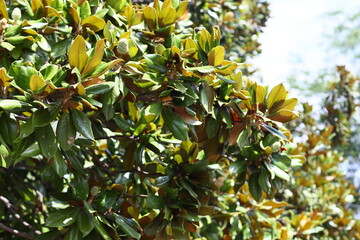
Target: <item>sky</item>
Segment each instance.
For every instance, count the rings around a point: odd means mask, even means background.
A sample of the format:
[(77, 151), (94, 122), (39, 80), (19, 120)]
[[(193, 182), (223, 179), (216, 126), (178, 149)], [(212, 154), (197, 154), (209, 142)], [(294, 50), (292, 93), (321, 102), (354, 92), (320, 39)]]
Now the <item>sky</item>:
[(281, 82), (285, 83), (288, 76), (298, 72), (307, 71), (311, 73), (315, 73), (322, 69), (332, 67), (335, 69), (335, 65), (345, 65), (355, 72), (355, 67), (350, 65), (346, 55), (339, 54), (329, 51), (330, 47), (330, 39), (325, 37), (325, 34), (331, 33), (336, 25), (340, 23), (339, 17), (328, 17), (326, 13), (337, 11), (341, 11), (347, 14), (352, 14), (360, 10), (360, 0), (268, 0), (270, 4), (271, 17), (268, 21), (263, 33), (259, 39), (262, 44), (262, 53), (257, 57), (250, 61), (255, 67), (260, 69), (256, 76), (261, 78), (264, 83), (272, 86)]

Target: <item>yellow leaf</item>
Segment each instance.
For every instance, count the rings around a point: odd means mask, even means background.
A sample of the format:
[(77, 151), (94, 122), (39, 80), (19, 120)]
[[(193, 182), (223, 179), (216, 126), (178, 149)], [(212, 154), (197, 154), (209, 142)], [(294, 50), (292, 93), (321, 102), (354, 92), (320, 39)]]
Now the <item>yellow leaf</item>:
[(77, 67), (81, 73), (84, 68), (88, 60), (88, 56), (86, 52), (86, 43), (84, 39), (81, 35), (78, 35), (70, 47), (69, 51), (68, 56), (69, 63), (72, 68)]
[(188, 1), (182, 1), (182, 3), (181, 1), (177, 10), (176, 17), (177, 18), (178, 18), (182, 17), (187, 9), (188, 5)]
[(234, 85), (234, 89), (239, 92), (240, 91), (243, 89), (242, 73), (240, 70), (238, 73), (234, 74), (232, 78), (236, 83)]
[(224, 47), (220, 46), (218, 46), (212, 49), (211, 50), (208, 55), (208, 63), (213, 66), (217, 66), (221, 64), (223, 62), (225, 54), (225, 50)]
[(274, 113), (282, 109), (291, 110), (289, 111), (293, 110), (296, 105), (298, 101), (298, 99), (294, 98), (290, 98), (292, 99), (287, 99), (284, 101), (279, 101), (279, 104), (274, 104), (270, 110), (269, 109), (270, 114)]
[(284, 227), (281, 228), (280, 240), (287, 240), (288, 238), (288, 232), (286, 228)]
[(34, 30), (29, 28), (30, 29), (23, 29), (22, 31), (25, 33), (36, 36), (39, 34)]
[(220, 65), (220, 66), (215, 67), (215, 72), (225, 76), (228, 75), (232, 74), (237, 68), (237, 64), (233, 62), (225, 60), (223, 60)]
[(204, 50), (206, 52), (210, 51), (209, 50), (211, 36), (209, 32), (204, 28), (201, 31), (201, 33), (198, 38), (198, 40), (199, 44), (203, 51)]
[(158, 19), (159, 27), (163, 28), (164, 27), (174, 24), (176, 19), (176, 10), (172, 7), (168, 6), (168, 7), (162, 9), (159, 14), (158, 17)]
[(78, 0), (78, 4), (79, 6), (83, 3), (87, 1), (88, 0)]
[(9, 86), (9, 84), (13, 78), (7, 75), (6, 69), (3, 67), (1, 68), (0, 69), (0, 85), (1, 87), (6, 86), (4, 87)]
[(100, 64), (104, 54), (105, 40), (106, 39), (102, 39), (96, 42), (95, 51), (93, 56), (90, 60), (86, 65), (81, 73), (82, 76), (84, 76), (91, 72), (95, 68)]
[(113, 61), (112, 61), (110, 65), (108, 66), (107, 67), (107, 68), (100, 72), (96, 74), (88, 76), (84, 79), (87, 79), (97, 77), (102, 75), (103, 74), (111, 68), (117, 64), (124, 61), (122, 60), (124, 59), (117, 59)]
[(194, 40), (190, 38), (186, 38), (184, 42), (184, 48), (187, 49), (197, 49), (197, 45), (195, 41)]
[(135, 57), (138, 52), (138, 48), (133, 41), (134, 40), (129, 39), (128, 41), (129, 51), (130, 58)]
[(127, 19), (127, 23), (130, 25), (132, 21), (134, 15), (134, 11), (131, 5), (127, 5), (123, 10), (121, 14), (123, 16)]
[(161, 10), (162, 12), (165, 8), (169, 7), (173, 7), (172, 0), (165, 0), (163, 3)]
[(149, 6), (144, 9), (143, 14), (145, 22), (145, 24), (150, 28), (148, 29), (152, 30), (156, 28), (156, 25), (157, 19), (156, 10), (152, 7)]
[(34, 13), (38, 10), (44, 8), (44, 6), (41, 0), (31, 0), (31, 6), (32, 10)]
[(256, 88), (256, 103), (258, 104), (262, 104), (264, 102), (266, 94), (266, 90), (265, 87), (261, 86), (262, 85), (257, 85)]
[(36, 91), (40, 89), (46, 84), (45, 82), (40, 76), (36, 75), (32, 75), (30, 79), (29, 85), (31, 90), (34, 91)]
[(84, 27), (88, 27), (95, 32), (97, 32), (101, 30), (105, 27), (106, 23), (104, 20), (94, 15), (87, 18), (82, 21), (82, 26)]
[(49, 6), (46, 6), (47, 11), (48, 9), (48, 15), (46, 16), (50, 17), (54, 17), (55, 16), (61, 18), (61, 16), (57, 10)]
[(71, 6), (70, 7), (69, 12), (75, 23), (77, 25), (79, 24), (80, 20), (79, 14), (76, 9)]
[(269, 94), (266, 100), (266, 104), (268, 109), (272, 109), (270, 108), (277, 102), (283, 100), (285, 100), (287, 95), (287, 92), (283, 84), (281, 83), (273, 88)]
[(285, 109), (284, 109), (279, 110), (279, 111), (272, 115), (268, 116), (269, 119), (280, 122), (284, 123), (292, 120), (300, 116), (299, 115), (297, 112), (296, 112)]
[(154, 0), (153, 5), (154, 10), (155, 8), (156, 13), (159, 13), (160, 9), (160, 7), (159, 0)]
[(233, 91), (234, 96), (235, 96), (242, 100), (251, 100), (251, 98), (250, 93), (246, 90), (242, 90), (240, 91)]
[(78, 83), (76, 86), (76, 90), (77, 94), (81, 96), (84, 95), (86, 91), (84, 87), (81, 83)]
[(0, 13), (2, 16), (3, 17), (7, 20), (9, 20), (9, 18), (6, 7), (6, 4), (4, 0), (0, 0)]
[(141, 13), (136, 13), (131, 23), (132, 26), (140, 24), (143, 20), (143, 14)]

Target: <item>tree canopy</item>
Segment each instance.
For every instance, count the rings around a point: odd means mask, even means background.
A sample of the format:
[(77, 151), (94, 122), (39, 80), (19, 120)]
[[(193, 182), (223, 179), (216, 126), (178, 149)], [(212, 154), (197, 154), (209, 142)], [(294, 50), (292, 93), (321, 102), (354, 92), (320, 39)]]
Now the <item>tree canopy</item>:
[[(282, 83), (270, 88), (259, 84), (249, 78), (246, 65), (240, 62), (250, 55), (260, 52), (257, 37), (269, 14), (267, 2), (261, 1), (196, 1), (192, 2), (173, 0), (146, 2), (84, 0), (10, 1), (0, 0), (1, 27), (0, 32), (0, 123), (0, 235), (7, 239), (206, 239), (293, 239), (341, 237), (346, 232), (349, 239), (359, 237), (360, 222), (356, 221), (346, 205), (355, 193), (353, 188), (336, 169), (341, 157), (330, 148), (318, 149), (323, 145), (328, 146), (327, 139), (332, 131), (327, 129), (317, 129), (309, 115), (309, 106), (305, 105), (305, 113), (300, 120), (310, 128), (307, 142), (296, 145), (286, 123), (293, 122), (300, 114), (294, 110), (298, 100), (290, 96)], [(328, 180), (337, 182), (328, 186)]]

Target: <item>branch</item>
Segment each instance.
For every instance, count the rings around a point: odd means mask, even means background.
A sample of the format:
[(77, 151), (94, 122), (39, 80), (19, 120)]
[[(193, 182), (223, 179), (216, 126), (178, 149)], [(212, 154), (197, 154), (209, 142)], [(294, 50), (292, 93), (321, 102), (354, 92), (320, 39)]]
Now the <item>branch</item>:
[(30, 235), (27, 235), (29, 234), (22, 232), (17, 231), (19, 230), (13, 229), (1, 223), (0, 224), (0, 229), (1, 229), (5, 231), (9, 232), (13, 234), (21, 237), (25, 239), (34, 240), (36, 239)]
[(41, 232), (37, 230), (27, 222), (22, 219), (19, 214), (15, 212), (14, 207), (10, 202), (8, 199), (3, 196), (0, 195), (0, 199), (5, 205), (12, 213), (16, 219), (20, 222), (26, 227), (34, 231), (37, 235), (41, 234)]

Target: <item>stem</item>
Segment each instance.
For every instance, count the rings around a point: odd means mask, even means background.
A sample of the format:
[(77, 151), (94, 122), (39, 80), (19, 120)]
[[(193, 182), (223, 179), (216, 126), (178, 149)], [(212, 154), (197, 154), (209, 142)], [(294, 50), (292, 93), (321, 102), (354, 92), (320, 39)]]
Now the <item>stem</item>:
[(31, 240), (35, 240), (35, 238), (30, 235), (26, 234), (28, 233), (21, 232), (15, 229), (13, 229), (1, 223), (0, 224), (0, 229), (4, 230), (5, 231), (9, 232), (15, 235), (22, 237), (22, 238)]
[(37, 230), (27, 222), (22, 219), (19, 214), (15, 212), (14, 207), (10, 202), (8, 199), (3, 196), (0, 195), (0, 199), (5, 205), (12, 213), (16, 219), (20, 222), (26, 227), (34, 231), (37, 235), (41, 234), (41, 232)]

